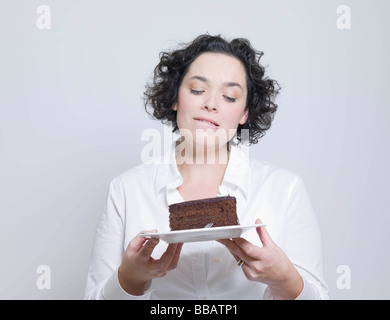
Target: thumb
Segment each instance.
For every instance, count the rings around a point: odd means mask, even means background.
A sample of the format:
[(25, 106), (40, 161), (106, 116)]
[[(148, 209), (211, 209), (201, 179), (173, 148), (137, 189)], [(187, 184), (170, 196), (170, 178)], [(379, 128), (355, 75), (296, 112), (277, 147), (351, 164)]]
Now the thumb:
[[(265, 247), (272, 243), (273, 243), (273, 241), (265, 227), (257, 227), (256, 229), (257, 233), (259, 236), (260, 240)], [(256, 218), (255, 224), (262, 224), (262, 221), (258, 218), (257, 220)]]

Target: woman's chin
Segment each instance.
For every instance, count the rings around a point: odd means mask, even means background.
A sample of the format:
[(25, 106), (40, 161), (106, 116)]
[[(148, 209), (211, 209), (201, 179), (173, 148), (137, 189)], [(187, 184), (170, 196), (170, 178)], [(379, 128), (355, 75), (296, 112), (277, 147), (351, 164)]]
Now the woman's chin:
[(216, 129), (206, 128), (197, 128), (194, 130), (184, 129), (180, 129), (180, 133), (187, 143), (192, 143), (196, 149), (200, 148), (213, 149), (217, 149), (225, 147), (230, 139), (234, 136), (236, 130), (228, 130), (220, 128)]

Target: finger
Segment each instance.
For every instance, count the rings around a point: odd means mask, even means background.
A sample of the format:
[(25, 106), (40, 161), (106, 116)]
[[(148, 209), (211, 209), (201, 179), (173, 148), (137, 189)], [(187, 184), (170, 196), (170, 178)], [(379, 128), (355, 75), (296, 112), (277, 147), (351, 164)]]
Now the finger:
[(226, 247), (229, 251), (236, 261), (240, 260), (240, 258), (233, 252), (228, 248), (232, 245), (229, 242), (233, 241), (230, 239), (217, 239), (219, 240), (215, 240)]
[(169, 266), (174, 257), (177, 250), (176, 250), (179, 245), (178, 243), (169, 244), (166, 250), (162, 255), (160, 259), (155, 261), (155, 267), (159, 268), (160, 270), (164, 270), (168, 269)]
[[(257, 226), (256, 231), (259, 236), (260, 240), (265, 247), (268, 246), (273, 243), (273, 241), (265, 227), (258, 227)], [(262, 223), (260, 219), (257, 219), (255, 223), (257, 224), (261, 224)]]
[(159, 239), (148, 239), (145, 245), (139, 250), (138, 254), (142, 260), (149, 260), (154, 249), (159, 242)]
[(180, 256), (181, 251), (183, 244), (184, 243), (179, 243), (176, 248), (175, 254), (174, 255), (168, 267), (169, 270), (175, 269), (177, 267)]
[(144, 230), (138, 233), (137, 236), (130, 241), (128, 246), (134, 251), (137, 252), (140, 250), (148, 239), (149, 238), (141, 237), (140, 238), (140, 234), (145, 233), (156, 233), (157, 231), (157, 229), (152, 229), (154, 230), (146, 231)]
[(253, 260), (253, 258), (252, 258), (245, 253), (237, 244), (234, 240), (225, 239), (224, 238), (223, 243), (236, 259), (236, 260), (240, 260), (240, 259), (247, 262)]
[(229, 244), (226, 242), (233, 241), (229, 239), (217, 239), (219, 240), (215, 240), (225, 246), (232, 255), (237, 262), (241, 259), (234, 253), (230, 250), (229, 249), (227, 245)]
[(243, 238), (234, 238), (233, 241), (245, 254), (246, 255), (252, 259), (250, 260), (261, 260), (261, 248), (255, 245)]
[(216, 241), (220, 243), (225, 246), (227, 246), (227, 242), (232, 241), (229, 239), (217, 239)]
[(128, 249), (129, 249), (134, 252), (138, 252), (143, 246), (148, 239), (142, 237), (136, 236), (135, 238), (130, 241), (128, 245)]

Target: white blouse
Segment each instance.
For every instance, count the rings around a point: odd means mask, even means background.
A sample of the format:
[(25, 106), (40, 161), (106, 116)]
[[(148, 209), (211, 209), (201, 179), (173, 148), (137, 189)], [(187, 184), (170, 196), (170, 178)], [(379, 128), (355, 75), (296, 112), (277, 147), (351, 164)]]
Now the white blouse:
[[(215, 241), (184, 243), (177, 268), (168, 272), (165, 277), (152, 280), (151, 287), (142, 296), (133, 296), (125, 292), (119, 285), (117, 271), (129, 242), (142, 230), (158, 229), (158, 232), (169, 232), (169, 216), (168, 205), (184, 201), (177, 190), (183, 180), (178, 170), (173, 150), (171, 156), (146, 164), (142, 164), (122, 174), (111, 182), (106, 204), (100, 218), (95, 237), (85, 293), (85, 299), (273, 299), (271, 293), (265, 284), (248, 280), (226, 247)], [(253, 225), (257, 217), (261, 219), (274, 242), (285, 252), (304, 280), (304, 287), (298, 299), (329, 299), (328, 290), (323, 277), (323, 254), (320, 233), (316, 218), (301, 179), (287, 170), (252, 159), (238, 146), (233, 145), (222, 184), (219, 188), (219, 196), (233, 195), (237, 200), (237, 214), (241, 225)], [(257, 245), (262, 246), (257, 234), (254, 229), (242, 235), (246, 239)], [(151, 256), (158, 260), (168, 245), (161, 240)]]

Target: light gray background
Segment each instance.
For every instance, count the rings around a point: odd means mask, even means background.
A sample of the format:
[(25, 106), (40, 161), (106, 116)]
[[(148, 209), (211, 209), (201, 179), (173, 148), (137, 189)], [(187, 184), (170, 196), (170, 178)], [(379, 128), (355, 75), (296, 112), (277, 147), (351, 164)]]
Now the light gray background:
[[(149, 119), (143, 109), (142, 96), (145, 83), (150, 79), (160, 51), (176, 47), (177, 43), (190, 41), (199, 33), (221, 34), (229, 38), (247, 37), (257, 49), (264, 51), (263, 63), (268, 66), (268, 74), (279, 81), (283, 89), (278, 100), (279, 108), (272, 128), (258, 145), (251, 148), (250, 156), (272, 162), (295, 172), (303, 178), (319, 219), (324, 245), (326, 279), (333, 299), (390, 299), (389, 217), (390, 197), (389, 142), (390, 130), (389, 57), (390, 1), (345, 0), (243, 1), (75, 1), (6, 1), (0, 1), (0, 299), (82, 299), (95, 227), (106, 196), (109, 182), (117, 175), (141, 162), (140, 155), (145, 142), (140, 139), (142, 131), (148, 128), (162, 129), (162, 125)], [(344, 4), (351, 7), (352, 30), (339, 30), (336, 25), (338, 6)], [(51, 30), (38, 30), (36, 8), (43, 3), (51, 8)], [(36, 285), (38, 265), (48, 265), (51, 270), (51, 290), (39, 290)], [(337, 287), (337, 268), (345, 264), (351, 269), (351, 288), (343, 291)]]

